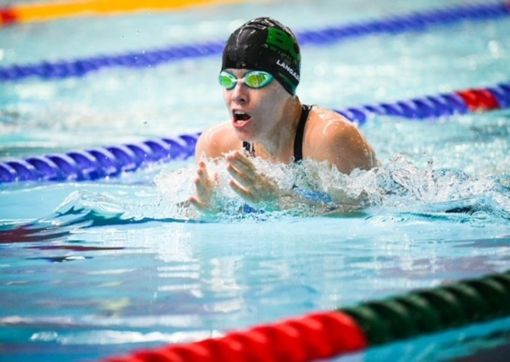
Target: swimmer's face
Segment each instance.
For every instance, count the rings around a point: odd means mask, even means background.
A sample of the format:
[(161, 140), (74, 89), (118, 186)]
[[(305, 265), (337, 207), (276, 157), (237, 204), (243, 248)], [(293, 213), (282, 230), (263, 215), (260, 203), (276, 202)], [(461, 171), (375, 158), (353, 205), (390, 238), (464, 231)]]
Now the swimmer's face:
[[(247, 141), (252, 141), (256, 139), (272, 132), (278, 120), (282, 119), (283, 114), (286, 102), (292, 97), (275, 78), (271, 83), (262, 88), (256, 89), (250, 88), (242, 82), (238, 82), (232, 90), (223, 89), (223, 94), (225, 102), (230, 114), (232, 124), (241, 139)], [(227, 70), (238, 78), (242, 78), (250, 70), (242, 69), (229, 69)]]

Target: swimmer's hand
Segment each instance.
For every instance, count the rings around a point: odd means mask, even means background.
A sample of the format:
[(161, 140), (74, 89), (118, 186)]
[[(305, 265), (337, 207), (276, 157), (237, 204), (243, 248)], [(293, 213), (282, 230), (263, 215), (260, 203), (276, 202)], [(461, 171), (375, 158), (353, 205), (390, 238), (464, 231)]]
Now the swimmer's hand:
[(311, 208), (319, 212), (329, 211), (331, 207), (321, 200), (316, 200), (307, 198), (297, 192), (288, 190), (282, 190), (274, 180), (262, 173), (258, 172), (250, 158), (238, 151), (229, 154), (226, 158), (228, 163), (227, 169), (233, 179), (229, 183), (230, 187), (251, 206), (258, 208), (262, 208), (267, 211), (285, 210), (297, 208), (304, 206)]
[(195, 180), (196, 195), (191, 197), (188, 199), (189, 203), (193, 205), (198, 211), (205, 213), (213, 213), (217, 212), (217, 207), (214, 201), (214, 190), (216, 186), (216, 182), (209, 174), (207, 170), (205, 162), (201, 161), (198, 166), (197, 176)]
[(233, 179), (228, 183), (232, 189), (249, 204), (257, 206), (263, 206), (271, 208), (279, 208), (279, 200), (281, 193), (277, 184), (271, 179), (265, 175), (258, 172), (251, 160), (240, 152), (237, 151), (230, 154), (226, 157), (228, 163), (227, 170)]

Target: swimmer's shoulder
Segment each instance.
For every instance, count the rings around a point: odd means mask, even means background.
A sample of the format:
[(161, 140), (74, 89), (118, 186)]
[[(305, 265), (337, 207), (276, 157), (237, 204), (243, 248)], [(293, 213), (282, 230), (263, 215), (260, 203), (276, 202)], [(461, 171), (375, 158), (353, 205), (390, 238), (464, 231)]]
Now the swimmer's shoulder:
[(313, 106), (310, 115), (309, 119), (310, 123), (315, 130), (326, 131), (332, 129), (336, 132), (348, 132), (357, 131), (357, 126), (342, 115), (341, 114), (330, 109), (317, 106)]
[(339, 143), (339, 142), (345, 144), (345, 141), (352, 137), (361, 136), (357, 126), (340, 114), (330, 109), (314, 106), (311, 111), (307, 124), (307, 138), (306, 142), (315, 147), (324, 147), (328, 148)]
[(234, 130), (228, 122), (224, 122), (208, 129), (202, 133), (198, 140), (196, 148), (196, 152), (197, 160), (204, 156), (210, 158), (216, 158), (221, 157), (230, 151), (240, 149), (241, 143), (236, 135)]
[(359, 130), (357, 126), (342, 115), (332, 110), (314, 106), (310, 118), (310, 130), (307, 142), (312, 158), (320, 160), (326, 160), (336, 165), (340, 171), (347, 173), (356, 168), (368, 169), (373, 167), (377, 164), (374, 150)]

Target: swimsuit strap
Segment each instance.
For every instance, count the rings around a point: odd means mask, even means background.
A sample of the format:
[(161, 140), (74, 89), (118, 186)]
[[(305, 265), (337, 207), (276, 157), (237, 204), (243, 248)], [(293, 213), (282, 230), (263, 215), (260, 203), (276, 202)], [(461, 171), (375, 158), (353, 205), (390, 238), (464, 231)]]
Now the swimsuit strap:
[(250, 155), (254, 156), (255, 155), (255, 151), (254, 146), (252, 143), (245, 141), (243, 141), (242, 145), (243, 149), (247, 151)]
[(296, 132), (294, 143), (294, 162), (298, 162), (302, 160), (303, 156), (303, 149), (302, 151), (303, 146), (304, 132), (305, 127), (308, 116), (312, 107), (308, 105), (302, 105), (302, 110), (298, 125)]
[[(296, 132), (294, 143), (294, 162), (298, 162), (298, 161), (302, 160), (303, 156), (302, 152), (304, 133), (305, 125), (312, 106), (302, 104), (302, 110), (298, 125)], [(253, 144), (247, 141), (243, 141), (242, 146), (250, 155), (255, 155), (255, 150)]]

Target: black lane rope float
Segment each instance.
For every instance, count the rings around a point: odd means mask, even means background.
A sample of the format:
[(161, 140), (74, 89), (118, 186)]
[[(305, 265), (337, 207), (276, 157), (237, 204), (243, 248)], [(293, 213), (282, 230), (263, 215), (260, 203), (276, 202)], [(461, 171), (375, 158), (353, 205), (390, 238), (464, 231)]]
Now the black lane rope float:
[(411, 337), (427, 333), (431, 333), (510, 315), (510, 270), (505, 273), (490, 275), (480, 279), (473, 279), (444, 285), (428, 290), (421, 290), (379, 301), (364, 303), (355, 307), (339, 309), (340, 312), (350, 315), (361, 327), (370, 345), (375, 345)]
[(231, 361), (242, 362), (255, 361), (274, 362), (279, 361), (302, 362), (333, 357), (348, 353), (355, 352), (374, 346), (441, 331), (509, 316), (510, 312), (510, 270), (499, 274), (492, 274), (481, 278), (449, 283), (434, 288), (413, 291), (409, 293), (377, 301), (371, 301), (347, 308), (342, 308), (329, 312), (319, 312), (271, 324), (260, 325), (245, 331), (232, 332), (221, 338), (211, 338), (192, 343), (171, 345), (152, 349), (140, 350), (126, 356), (118, 356), (107, 358), (104, 362), (198, 362)]

